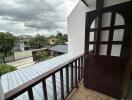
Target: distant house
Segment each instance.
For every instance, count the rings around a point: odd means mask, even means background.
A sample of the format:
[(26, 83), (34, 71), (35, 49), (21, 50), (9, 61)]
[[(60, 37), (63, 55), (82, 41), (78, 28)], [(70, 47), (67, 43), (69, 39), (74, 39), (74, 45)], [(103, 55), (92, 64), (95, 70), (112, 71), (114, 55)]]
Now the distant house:
[(55, 46), (54, 46), (50, 48), (49, 49), (51, 56), (57, 56), (63, 54), (68, 53), (68, 45), (57, 45)]
[(29, 47), (28, 43), (30, 39), (32, 37), (28, 35), (20, 35), (22, 36), (18, 36), (18, 40), (19, 39), (17, 43), (13, 49), (13, 51), (22, 51), (29, 50), (30, 49), (30, 45)]
[(48, 44), (53, 45), (55, 44), (58, 39), (54, 36), (52, 36), (48, 38)]

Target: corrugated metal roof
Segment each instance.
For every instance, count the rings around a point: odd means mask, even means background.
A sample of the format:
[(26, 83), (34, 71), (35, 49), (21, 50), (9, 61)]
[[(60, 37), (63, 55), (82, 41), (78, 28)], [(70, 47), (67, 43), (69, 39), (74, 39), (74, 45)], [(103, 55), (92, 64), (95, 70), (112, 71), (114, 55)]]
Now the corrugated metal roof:
[(56, 45), (56, 46), (49, 48), (49, 50), (56, 51), (57, 52), (68, 53), (68, 45)]
[[(59, 56), (48, 60), (37, 63), (15, 71), (2, 75), (1, 80), (1, 82), (4, 92), (5, 93), (15, 88), (32, 79), (51, 69), (55, 68), (55, 67), (64, 63), (70, 60), (71, 59), (72, 59), (68, 54), (64, 54), (64, 55)], [(42, 87), (41, 83), (39, 84), (34, 87), (33, 86), (33, 91), (35, 100), (44, 100), (43, 98), (43, 94)], [(46, 78), (47, 87), (48, 97), (49, 100), (53, 100), (52, 82), (52, 78), (50, 76), (47, 80)], [(60, 97), (60, 73), (56, 73), (56, 77), (57, 93), (58, 97)], [(23, 94), (16, 98), (15, 100), (29, 100), (28, 97), (28, 96), (27, 92)], [(65, 72), (65, 68), (64, 70), (64, 90), (66, 91), (66, 83)], [(69, 72), (69, 77), (70, 75), (70, 70)], [(70, 79), (69, 80), (70, 82)]]

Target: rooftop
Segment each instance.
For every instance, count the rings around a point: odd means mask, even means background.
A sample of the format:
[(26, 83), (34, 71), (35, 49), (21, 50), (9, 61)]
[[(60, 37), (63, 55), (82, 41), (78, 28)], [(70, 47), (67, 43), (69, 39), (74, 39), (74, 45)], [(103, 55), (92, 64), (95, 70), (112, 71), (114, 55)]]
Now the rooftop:
[(57, 52), (68, 53), (68, 45), (56, 45), (56, 46), (49, 48), (49, 50), (56, 51)]

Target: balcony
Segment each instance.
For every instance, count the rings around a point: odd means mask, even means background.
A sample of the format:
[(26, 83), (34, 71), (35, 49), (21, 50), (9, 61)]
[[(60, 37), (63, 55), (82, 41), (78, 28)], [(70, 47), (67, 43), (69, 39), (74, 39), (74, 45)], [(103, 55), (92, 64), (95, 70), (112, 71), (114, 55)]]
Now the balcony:
[(14, 100), (12, 99), (19, 100), (56, 100), (60, 99), (65, 100), (63, 99), (67, 98), (74, 88), (78, 87), (78, 83), (82, 80), (83, 74), (83, 55), (80, 55), (74, 58), (74, 57), (69, 56), (69, 54), (65, 54), (60, 56), (32, 65), (16, 71), (3, 75), (1, 79), (3, 89), (4, 89), (5, 96), (5, 100)]
[[(128, 65), (122, 65), (121, 61), (122, 61), (124, 64), (125, 60), (123, 61), (118, 59), (119, 63), (118, 62), (115, 56), (119, 56), (120, 57), (121, 52), (121, 48), (115, 48), (122, 45), (124, 46), (128, 43), (124, 41), (113, 41), (114, 30), (121, 29), (127, 29), (126, 26), (128, 27), (128, 34), (130, 31), (131, 33), (131, 16), (127, 16), (126, 17), (127, 13), (130, 14), (130, 10), (128, 9), (129, 5), (131, 7), (132, 2), (128, 2), (126, 6), (126, 9), (124, 10), (124, 4), (122, 4), (123, 6), (122, 8), (119, 4), (117, 7), (113, 6), (114, 9), (110, 9), (110, 7), (106, 8), (102, 11), (97, 10), (101, 13), (106, 13), (106, 10), (110, 11), (112, 10), (112, 17), (111, 26), (109, 27), (102, 27), (101, 29), (101, 19), (99, 22), (99, 28), (90, 29), (90, 27), (86, 28), (88, 32), (85, 33), (88, 33), (94, 31), (98, 31), (99, 35), (96, 36), (98, 36), (97, 41), (91, 42), (89, 42), (89, 34), (87, 37), (85, 34), (85, 39), (87, 39), (88, 40), (84, 42), (84, 33), (83, 36), (81, 31), (70, 32), (73, 33), (69, 35), (70, 39), (69, 46), (70, 53), (74, 53), (74, 56), (71, 56), (70, 54), (66, 54), (35, 64), (19, 70), (6, 74), (2, 76), (1, 80), (5, 95), (5, 100), (60, 100), (67, 100), (65, 99), (72, 100), (116, 100), (113, 98), (105, 95), (94, 91), (89, 89), (84, 88), (82, 83), (84, 77), (84, 82), (90, 83), (90, 81), (94, 81), (95, 82), (91, 83), (91, 88), (93, 83), (97, 83), (103, 78), (99, 85), (101, 85), (103, 88), (98, 88), (103, 91), (104, 87), (102, 86), (105, 81), (105, 88), (110, 88), (110, 92), (116, 92), (113, 90), (115, 90), (120, 93), (119, 94), (120, 98), (125, 97), (126, 97), (126, 86), (122, 92), (122, 86), (117, 86), (123, 83), (125, 83), (119, 78), (122, 78), (123, 74), (122, 72), (124, 71), (122, 66), (127, 67), (127, 71), (129, 68), (129, 70), (126, 74), (131, 71), (129, 63), (132, 61), (128, 61)], [(115, 11), (120, 9), (116, 8), (121, 8), (120, 12), (121, 11), (124, 11), (123, 14), (125, 18), (129, 17), (127, 21), (128, 21), (126, 25), (123, 25), (114, 26), (116, 15)], [(87, 59), (85, 65), (87, 64), (88, 65), (91, 60), (92, 63), (97, 63), (94, 66), (97, 66), (96, 70), (91, 70), (92, 74), (85, 73), (85, 75), (83, 75), (84, 71), (84, 59), (84, 55), (79, 52), (84, 52), (84, 45), (85, 43), (85, 59)], [(101, 31), (105, 31), (103, 30), (107, 31), (106, 30), (110, 32), (110, 38), (106, 41), (100, 41), (101, 35)], [(96, 43), (96, 53), (93, 52), (91, 57), (90, 59), (88, 54), (90, 51), (90, 44), (95, 45)], [(99, 57), (98, 55), (101, 55), (99, 51), (106, 51), (105, 54), (107, 57), (107, 59), (104, 58), (104, 55)], [(79, 5), (77, 7), (79, 9), (80, 18), (85, 14), (85, 12), (81, 13), (83, 11), (80, 11), (80, 7), (84, 7)], [(104, 49), (98, 49), (102, 46), (99, 45), (105, 45), (103, 44), (108, 45), (108, 49), (102, 48)], [(89, 82), (89, 79), (92, 75), (95, 79), (97, 77), (101, 75), (101, 77), (96, 79), (96, 81), (91, 78)], [(92, 56), (96, 56), (98, 58), (93, 61)], [(92, 21), (90, 21), (90, 23), (86, 23), (88, 27), (90, 25)], [(89, 69), (86, 71), (88, 71), (94, 67), (91, 65)], [(71, 25), (72, 26), (73, 21), (69, 20)], [(113, 56), (113, 58), (109, 60), (110, 56)], [(90, 17), (86, 17), (91, 19), (92, 20), (94, 18)], [(102, 69), (99, 74), (99, 69)], [(75, 24), (81, 26), (79, 21), (79, 24)], [(71, 27), (75, 30), (77, 28)], [(82, 55), (75, 56), (75, 55), (80, 54)], [(121, 70), (119, 66), (119, 65), (121, 64)], [(82, 30), (79, 27), (78, 30)], [(124, 50), (125, 53), (128, 50)], [(100, 16), (99, 14), (99, 18), (102, 19)], [(73, 34), (74, 33), (80, 33), (78, 34)], [(88, 67), (90, 66), (85, 66), (85, 68)], [(88, 78), (86, 80), (86, 77), (90, 77)], [(110, 63), (110, 62), (114, 62), (115, 63)], [(98, 86), (97, 84), (93, 85)], [(74, 15), (73, 20), (75, 16), (76, 15)], [(130, 25), (130, 29), (128, 26)], [(103, 75), (102, 74), (106, 74), (107, 75)], [(85, 84), (88, 86), (89, 84)], [(119, 35), (116, 36), (119, 37)], [(83, 20), (78, 20), (81, 21)], [(114, 48), (113, 50), (111, 49)], [(114, 54), (116, 55), (111, 55)], [(109, 76), (111, 77), (106, 77)], [(130, 23), (129, 22), (130, 19)]]
[[(21, 100), (24, 98), (24, 100), (43, 100), (41, 99), (48, 100), (53, 100), (53, 98), (56, 100), (58, 99), (56, 98), (61, 98), (63, 99), (67, 97), (73, 89), (78, 87), (78, 83), (82, 80), (83, 72), (83, 55), (81, 55), (75, 58), (70, 58), (68, 54), (66, 54), (61, 56), (53, 58), (49, 60), (42, 62), (36, 64), (7, 74), (3, 75), (1, 80), (3, 88), (4, 88), (5, 96), (5, 100), (11, 100), (13, 99), (18, 100), (16, 99)], [(83, 87), (81, 85), (81, 88), (79, 86), (79, 90)]]
[(82, 82), (83, 84), (83, 73), (84, 59), (83, 54), (72, 58), (69, 54), (65, 54), (60, 56), (29, 66), (13, 72), (6, 74), (2, 76), (1, 80), (5, 95), (5, 100), (66, 100), (64, 99), (73, 100), (87, 100), (88, 97), (90, 99), (88, 100), (93, 100), (97, 98), (100, 100), (116, 100), (112, 98), (103, 94), (99, 93), (89, 89), (84, 88)]

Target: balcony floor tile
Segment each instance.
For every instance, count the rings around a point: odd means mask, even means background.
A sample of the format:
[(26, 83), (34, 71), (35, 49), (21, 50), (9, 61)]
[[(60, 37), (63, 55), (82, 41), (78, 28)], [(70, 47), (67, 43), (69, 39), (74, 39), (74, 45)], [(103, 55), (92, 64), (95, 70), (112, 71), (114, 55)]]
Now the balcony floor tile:
[(80, 86), (68, 99), (69, 100), (118, 100), (111, 97), (105, 95), (101, 93), (94, 91), (90, 89), (88, 89), (84, 87), (83, 86), (82, 82)]

